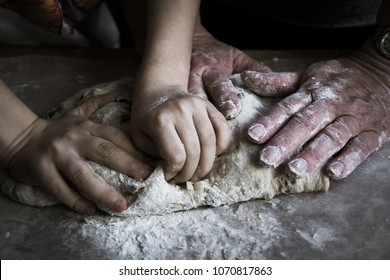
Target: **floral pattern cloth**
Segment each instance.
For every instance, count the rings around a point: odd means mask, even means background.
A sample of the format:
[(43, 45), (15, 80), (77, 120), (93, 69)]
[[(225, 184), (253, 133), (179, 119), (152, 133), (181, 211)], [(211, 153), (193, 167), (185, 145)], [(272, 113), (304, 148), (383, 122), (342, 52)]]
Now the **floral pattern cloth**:
[(63, 31), (65, 25), (72, 25), (82, 20), (87, 13), (95, 9), (104, 1), (100, 0), (4, 0), (0, 0), (0, 7), (3, 7), (13, 11), (19, 14), (31, 23), (51, 32), (61, 34)]

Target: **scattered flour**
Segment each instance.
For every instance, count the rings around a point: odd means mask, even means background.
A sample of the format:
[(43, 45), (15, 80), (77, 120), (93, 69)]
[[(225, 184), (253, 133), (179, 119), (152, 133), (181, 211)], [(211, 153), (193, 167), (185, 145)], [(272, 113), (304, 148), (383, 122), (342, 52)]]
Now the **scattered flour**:
[[(85, 252), (85, 257), (96, 255), (96, 259), (102, 256), (111, 259), (252, 259), (265, 259), (267, 250), (276, 242), (285, 236), (274, 213), (264, 208), (256, 210), (255, 202), (247, 202), (234, 207), (223, 206), (218, 208), (209, 208), (173, 213), (162, 216), (136, 217), (128, 218), (102, 216), (85, 218), (85, 222), (77, 228), (77, 236), (81, 236), (84, 242), (89, 244), (93, 251)], [(72, 231), (74, 224), (69, 224), (66, 231)], [(74, 246), (71, 240), (67, 240), (67, 246)], [(241, 226), (248, 224), (252, 226)]]

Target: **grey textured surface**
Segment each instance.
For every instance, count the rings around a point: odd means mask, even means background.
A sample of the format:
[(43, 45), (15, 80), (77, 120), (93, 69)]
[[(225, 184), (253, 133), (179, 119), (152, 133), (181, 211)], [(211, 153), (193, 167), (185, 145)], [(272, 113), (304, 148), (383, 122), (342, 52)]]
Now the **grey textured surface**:
[[(21, 205), (0, 194), (0, 259), (212, 259), (390, 259), (390, 216), (389, 212), (390, 190), (390, 145), (374, 154), (346, 179), (338, 182), (333, 182), (328, 193), (315, 193), (279, 196), (269, 201), (259, 200), (228, 206), (180, 212), (162, 216), (128, 219), (110, 217), (102, 213), (92, 217), (85, 217), (60, 206), (37, 208)], [(94, 84), (111, 81), (127, 75), (134, 75), (135, 58), (132, 53), (114, 54), (108, 60), (106, 56), (89, 54), (85, 58), (78, 53), (74, 58), (71, 51), (65, 55), (29, 55), (0, 57), (0, 77), (35, 111), (42, 114), (76, 91)], [(309, 61), (318, 59), (313, 53), (294, 55), (287, 53), (277, 54), (279, 59), (271, 59), (275, 54), (265, 53), (275, 70), (299, 68)], [(260, 56), (264, 53), (253, 53)]]

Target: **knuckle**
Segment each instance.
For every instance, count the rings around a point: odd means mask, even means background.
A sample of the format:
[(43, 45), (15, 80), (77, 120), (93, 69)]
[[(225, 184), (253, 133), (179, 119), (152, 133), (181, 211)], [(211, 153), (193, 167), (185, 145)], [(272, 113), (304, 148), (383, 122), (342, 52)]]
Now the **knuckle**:
[(295, 115), (294, 121), (298, 124), (299, 127), (310, 132), (314, 132), (319, 130), (319, 129), (324, 127), (334, 118), (334, 114), (331, 110), (332, 108), (328, 106), (327, 102), (317, 102), (317, 104), (308, 107), (304, 110), (299, 112)]
[(331, 141), (340, 145), (343, 144), (345, 144), (345, 140), (344, 139), (352, 137), (351, 131), (346, 129), (343, 130), (342, 127), (336, 127), (332, 125), (327, 127), (326, 127), (323, 132), (329, 139), (329, 141)]
[(107, 159), (112, 158), (115, 153), (115, 146), (112, 144), (108, 142), (103, 142), (99, 144), (96, 151), (97, 151), (100, 156), (104, 159)]
[(313, 118), (307, 117), (309, 116), (301, 112), (297, 114), (296, 113), (294, 120), (297, 124), (300, 127), (307, 130), (312, 131), (317, 125), (317, 124)]
[[(172, 111), (166, 110), (162, 110), (164, 111), (160, 111), (155, 115), (153, 117), (153, 127), (159, 129), (165, 129), (170, 122), (171, 124), (174, 115)], [(175, 109), (179, 108), (178, 107), (177, 105)]]
[(291, 116), (294, 112), (294, 104), (290, 102), (280, 102), (275, 105), (275, 106), (279, 112), (280, 112), (287, 115), (287, 116)]
[(53, 154), (53, 155), (58, 157), (59, 156), (63, 153), (65, 149), (63, 140), (58, 138), (52, 141), (48, 147), (48, 149), (49, 153)]
[(79, 123), (79, 127), (83, 129), (88, 129), (92, 127), (95, 123), (93, 121), (86, 119), (85, 120), (81, 120)]
[(187, 156), (184, 152), (179, 152), (181, 153), (175, 153), (170, 160), (170, 163), (174, 166), (180, 166), (180, 168), (183, 167), (184, 164), (186, 160)]
[[(79, 141), (80, 137), (80, 131), (78, 131), (75, 129), (70, 129), (65, 132), (64, 131), (63, 137), (66, 142), (71, 143), (75, 143)], [(57, 144), (59, 144), (63, 141), (62, 140), (61, 138), (57, 138), (55, 142), (57, 142)]]
[(49, 140), (49, 142), (42, 143), (42, 151), (45, 151), (46, 155), (54, 156), (56, 158), (62, 158), (67, 155), (69, 155), (70, 150), (74, 149), (74, 144), (78, 142), (80, 138), (78, 134), (72, 131), (67, 131), (66, 133), (62, 135), (58, 135), (53, 139)]
[(338, 146), (343, 145), (345, 144), (344, 137), (342, 137), (338, 131), (331, 127), (326, 127), (321, 135), (324, 142), (325, 140), (327, 144), (328, 143), (333, 143), (337, 145)]
[(171, 155), (169, 159), (168, 157), (166, 160), (167, 164), (169, 167), (170, 171), (175, 172), (177, 172), (181, 170), (185, 163), (186, 159), (186, 154), (183, 152), (178, 152), (176, 153)]
[(79, 186), (81, 185), (85, 185), (86, 181), (87, 182), (89, 177), (89, 173), (84, 169), (76, 169), (72, 174), (72, 180), (75, 184)]

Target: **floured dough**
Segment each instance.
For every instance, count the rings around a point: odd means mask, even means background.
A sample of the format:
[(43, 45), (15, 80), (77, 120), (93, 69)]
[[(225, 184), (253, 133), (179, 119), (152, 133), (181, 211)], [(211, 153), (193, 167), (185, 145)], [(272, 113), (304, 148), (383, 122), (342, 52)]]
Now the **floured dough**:
[[(236, 119), (228, 121), (233, 134), (233, 142), (231, 148), (222, 156), (216, 159), (214, 166), (206, 178), (198, 182), (188, 182), (182, 185), (174, 185), (165, 181), (162, 168), (160, 164), (148, 179), (141, 182), (122, 174), (95, 163), (89, 162), (93, 170), (112, 186), (118, 190), (128, 199), (129, 207), (119, 215), (130, 216), (160, 215), (171, 212), (190, 209), (202, 206), (216, 206), (236, 203), (256, 199), (268, 199), (280, 194), (319, 191), (327, 191), (329, 187), (329, 179), (318, 170), (305, 178), (295, 180), (286, 176), (283, 170), (283, 166), (278, 169), (261, 166), (258, 161), (259, 146), (248, 142), (246, 134), (248, 125), (259, 115), (268, 110), (276, 101), (270, 98), (261, 98), (238, 86), (243, 107), (242, 112)], [(95, 95), (99, 95), (114, 91), (119, 91), (123, 93), (118, 100), (99, 109), (90, 119), (100, 123), (113, 125), (120, 128), (129, 134), (131, 98), (133, 80), (130, 77), (107, 84), (100, 85), (81, 91), (48, 114), (53, 119), (58, 118), (67, 111), (89, 97)], [(59, 203), (52, 196), (39, 187), (33, 187), (14, 181), (3, 169), (0, 173), (1, 190), (7, 195), (18, 202), (34, 206), (47, 206)]]

